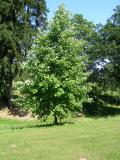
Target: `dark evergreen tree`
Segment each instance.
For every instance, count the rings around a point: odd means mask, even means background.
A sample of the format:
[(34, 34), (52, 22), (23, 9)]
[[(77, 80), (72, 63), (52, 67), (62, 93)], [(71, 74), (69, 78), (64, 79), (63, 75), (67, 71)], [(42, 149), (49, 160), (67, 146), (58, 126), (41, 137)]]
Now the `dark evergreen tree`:
[(0, 0), (0, 103), (2, 103), (8, 106), (11, 106), (12, 84), (13, 78), (15, 77), (19, 69), (19, 65), (21, 61), (25, 60), (26, 54), (27, 56), (27, 51), (30, 49), (33, 38), (34, 39), (37, 32), (37, 28), (39, 27), (43, 28), (45, 27), (46, 19), (46, 12), (47, 12), (45, 0)]

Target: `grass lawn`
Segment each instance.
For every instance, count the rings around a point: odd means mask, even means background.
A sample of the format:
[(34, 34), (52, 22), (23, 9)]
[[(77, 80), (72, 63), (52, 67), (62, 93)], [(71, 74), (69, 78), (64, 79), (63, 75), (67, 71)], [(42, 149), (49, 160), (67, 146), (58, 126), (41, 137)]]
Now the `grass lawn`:
[(4, 119), (0, 119), (0, 160), (84, 160), (120, 160), (120, 116), (115, 116), (117, 117), (101, 118), (97, 119), (83, 118), (72, 120), (76, 123), (73, 124), (71, 123), (58, 126), (41, 125), (40, 121), (23, 121)]

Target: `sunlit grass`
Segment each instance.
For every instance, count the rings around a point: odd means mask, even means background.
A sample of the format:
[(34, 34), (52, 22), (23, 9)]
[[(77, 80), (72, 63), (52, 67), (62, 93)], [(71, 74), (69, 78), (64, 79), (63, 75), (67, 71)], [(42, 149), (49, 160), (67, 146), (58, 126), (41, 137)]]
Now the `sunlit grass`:
[(101, 118), (97, 119), (83, 118), (72, 119), (72, 120), (68, 122), (75, 122), (73, 123), (64, 123), (66, 124), (56, 126), (52, 125), (52, 121), (47, 122), (47, 124), (35, 120), (31, 121), (20, 121), (4, 119), (0, 119), (0, 160), (58, 160), (80, 160), (81, 157), (85, 157), (88, 160), (119, 160), (120, 158), (120, 116), (115, 117)]

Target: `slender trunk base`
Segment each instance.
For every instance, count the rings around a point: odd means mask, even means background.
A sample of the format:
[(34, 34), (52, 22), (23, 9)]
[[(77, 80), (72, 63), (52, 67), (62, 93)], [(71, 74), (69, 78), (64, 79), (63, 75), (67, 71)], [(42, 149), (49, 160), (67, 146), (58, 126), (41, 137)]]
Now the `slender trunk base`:
[(0, 107), (5, 107), (5, 106), (9, 108), (10, 110), (12, 108), (11, 97), (12, 96), (9, 97), (5, 96), (1, 96), (0, 99)]
[(56, 113), (54, 113), (54, 124), (57, 125), (58, 123), (58, 119)]
[[(13, 57), (12, 53), (9, 53), (8, 56), (5, 57), (6, 62), (4, 64), (4, 60), (3, 59), (2, 69), (0, 71), (0, 105), (5, 106), (7, 106), (10, 110), (12, 107), (12, 102), (11, 104), (12, 94), (12, 87), (13, 75), (12, 71)], [(7, 70), (6, 72), (6, 68), (7, 66)]]

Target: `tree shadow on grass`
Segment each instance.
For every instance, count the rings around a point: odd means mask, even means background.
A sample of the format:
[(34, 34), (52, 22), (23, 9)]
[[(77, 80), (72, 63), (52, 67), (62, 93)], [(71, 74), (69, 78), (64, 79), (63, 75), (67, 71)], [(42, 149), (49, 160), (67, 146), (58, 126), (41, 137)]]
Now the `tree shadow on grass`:
[(119, 106), (120, 104), (120, 97), (118, 96), (113, 96), (105, 94), (106, 95), (98, 95), (98, 98), (103, 101), (112, 105), (114, 105)]
[(9, 109), (9, 114), (10, 114), (14, 116), (16, 116), (23, 117), (28, 115), (28, 112), (18, 107), (13, 107)]
[(13, 126), (9, 129), (17, 130), (15, 129), (20, 129), (33, 128), (50, 128), (48, 127), (52, 128), (50, 127), (64, 126), (66, 124), (74, 124), (74, 122), (62, 122), (64, 123), (52, 124), (54, 123), (44, 124), (31, 124), (25, 125), (19, 126), (21, 125), (15, 126)]
[[(111, 98), (110, 96), (108, 100), (106, 97), (102, 96), (100, 97), (98, 98), (100, 99), (94, 99), (94, 102), (90, 103), (88, 103), (84, 104), (83, 110), (86, 116), (102, 117), (111, 116), (120, 115), (120, 107), (118, 105), (120, 105), (118, 102), (120, 101), (117, 101), (117, 104), (115, 99), (111, 99)], [(106, 105), (106, 102), (111, 105), (108, 106)], [(115, 106), (113, 107), (112, 105), (117, 105)]]
[(0, 110), (8, 109), (7, 110), (9, 115), (21, 117), (24, 117), (28, 115), (28, 112), (22, 108), (12, 105), (10, 108), (8, 106), (0, 105)]

